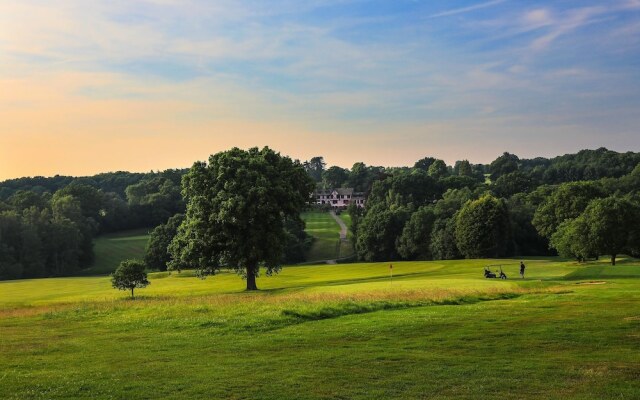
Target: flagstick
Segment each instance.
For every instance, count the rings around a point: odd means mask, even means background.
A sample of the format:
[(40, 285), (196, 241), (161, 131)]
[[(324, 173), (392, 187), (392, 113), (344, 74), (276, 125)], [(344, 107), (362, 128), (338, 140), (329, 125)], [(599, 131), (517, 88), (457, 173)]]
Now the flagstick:
[(391, 263), (390, 266), (390, 271), (391, 285), (393, 281), (393, 268)]

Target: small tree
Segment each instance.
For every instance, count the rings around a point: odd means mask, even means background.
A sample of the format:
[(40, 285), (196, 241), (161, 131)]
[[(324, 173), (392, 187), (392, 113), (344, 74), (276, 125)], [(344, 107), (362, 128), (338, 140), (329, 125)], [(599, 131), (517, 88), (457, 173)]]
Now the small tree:
[(439, 159), (437, 159), (429, 166), (428, 171), (428, 175), (436, 179), (439, 179), (444, 177), (448, 175), (448, 170), (446, 165), (444, 161)]
[(132, 299), (134, 298), (134, 288), (143, 288), (150, 284), (147, 278), (147, 275), (145, 271), (145, 265), (142, 261), (136, 260), (126, 260), (121, 263), (111, 277), (112, 286), (119, 290), (130, 290)]
[(489, 169), (491, 176), (491, 180), (494, 181), (498, 179), (501, 176), (518, 170), (520, 160), (516, 155), (505, 152), (490, 164)]

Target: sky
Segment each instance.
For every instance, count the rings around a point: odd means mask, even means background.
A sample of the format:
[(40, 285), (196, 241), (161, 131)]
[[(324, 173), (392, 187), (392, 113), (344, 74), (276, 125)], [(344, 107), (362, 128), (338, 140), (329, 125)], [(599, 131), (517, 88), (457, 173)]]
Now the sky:
[(328, 164), (350, 167), (354, 162), (390, 166), (410, 165), (424, 156), (436, 156), (451, 164), (459, 159), (488, 163), (506, 150), (522, 157), (553, 156), (601, 146), (618, 151), (640, 151), (640, 0), (579, 1), (485, 0), (306, 0), (204, 0), (93, 0), (0, 0), (0, 179), (39, 175), (84, 175), (117, 170), (142, 171), (187, 167), (211, 154), (237, 146), (243, 148), (266, 145), (297, 160), (323, 155)]

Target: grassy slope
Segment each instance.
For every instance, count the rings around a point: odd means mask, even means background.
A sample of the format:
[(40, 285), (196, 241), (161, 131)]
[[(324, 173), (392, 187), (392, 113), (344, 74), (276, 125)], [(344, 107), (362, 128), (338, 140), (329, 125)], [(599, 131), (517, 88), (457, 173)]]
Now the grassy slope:
[(134, 258), (143, 259), (145, 250), (149, 237), (147, 229), (142, 230), (126, 231), (100, 236), (94, 240), (95, 262), (93, 266), (83, 271), (82, 275), (102, 275), (112, 273), (119, 263), (124, 260)]
[(338, 252), (340, 227), (331, 216), (328, 212), (316, 212), (315, 211), (303, 213), (301, 216), (306, 224), (305, 231), (316, 239), (307, 255), (307, 261), (317, 261), (322, 260), (335, 259), (339, 256)]
[[(89, 276), (94, 275), (104, 275), (112, 273), (122, 260), (135, 258), (142, 260), (149, 237), (147, 228), (139, 230), (126, 231), (100, 236), (94, 240), (95, 262), (93, 266), (81, 272), (81, 275)], [(307, 232), (317, 238), (308, 255), (308, 261), (331, 259), (350, 256), (353, 252), (350, 244), (342, 244), (338, 255), (337, 250), (340, 228), (328, 213), (304, 213), (303, 217), (307, 224)], [(348, 214), (342, 213), (341, 218), (349, 224)]]
[[(472, 260), (439, 262), (394, 263), (394, 282), (388, 280), (388, 263), (285, 268), (279, 276), (258, 279), (261, 293), (241, 293), (242, 281), (228, 273), (205, 281), (186, 275), (154, 274), (150, 288), (139, 291), (142, 296), (138, 301), (125, 300), (125, 294), (111, 290), (105, 277), (70, 278), (0, 282), (0, 398), (332, 398), (422, 398), (503, 399), (574, 398), (578, 399), (633, 398), (640, 397), (640, 363), (636, 357), (640, 348), (640, 266), (631, 261), (612, 268), (598, 263), (586, 267), (546, 260), (528, 260), (527, 280), (485, 280), (480, 277), (483, 265), (501, 263), (509, 276), (517, 275), (517, 261)], [(582, 284), (603, 279), (607, 284)]]
[[(352, 234), (349, 229), (347, 233), (348, 242), (340, 242), (340, 258), (350, 257), (354, 255), (354, 250), (352, 242)], [(344, 211), (339, 214), (339, 218), (341, 218), (347, 227), (350, 229), (351, 225), (351, 216), (346, 212)]]

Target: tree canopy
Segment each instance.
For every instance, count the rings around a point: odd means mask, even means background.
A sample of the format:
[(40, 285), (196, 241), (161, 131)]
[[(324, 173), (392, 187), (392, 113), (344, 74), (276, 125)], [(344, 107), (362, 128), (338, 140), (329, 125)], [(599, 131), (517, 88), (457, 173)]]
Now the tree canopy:
[(186, 265), (197, 269), (200, 276), (214, 275), (222, 266), (232, 268), (247, 280), (247, 290), (257, 290), (256, 280), (260, 267), (265, 267), (267, 275), (276, 272), (280, 269), (287, 240), (285, 225), (286, 218), (299, 220), (299, 213), (308, 202), (315, 186), (302, 165), (266, 147), (262, 149), (253, 148), (246, 151), (236, 148), (212, 155), (207, 162), (196, 162), (183, 179), (183, 195), (187, 203), (186, 217), (170, 247), (174, 265)]
[(640, 237), (640, 206), (636, 203), (624, 198), (612, 196), (605, 198), (595, 199), (590, 202), (586, 208), (578, 217), (564, 221), (552, 236), (551, 244), (558, 250), (561, 255), (572, 256), (581, 259), (591, 256), (597, 256), (605, 254), (611, 256), (611, 264), (615, 265), (617, 255), (623, 252), (631, 253), (636, 251), (640, 245), (638, 241)]
[(510, 236), (510, 227), (508, 211), (504, 200), (496, 198), (490, 195), (486, 195), (477, 200), (468, 201), (457, 215), (456, 222), (455, 235), (459, 250), (467, 258), (501, 257), (507, 253), (508, 243)]
[(163, 271), (167, 270), (171, 257), (168, 248), (177, 233), (178, 229), (184, 218), (184, 214), (176, 214), (170, 218), (165, 224), (161, 224), (152, 231), (146, 249), (144, 260), (145, 263), (150, 269)]

